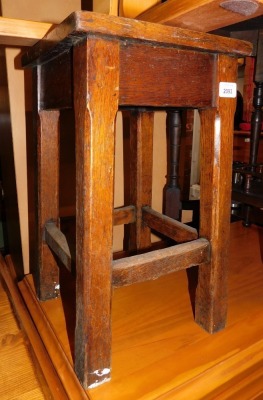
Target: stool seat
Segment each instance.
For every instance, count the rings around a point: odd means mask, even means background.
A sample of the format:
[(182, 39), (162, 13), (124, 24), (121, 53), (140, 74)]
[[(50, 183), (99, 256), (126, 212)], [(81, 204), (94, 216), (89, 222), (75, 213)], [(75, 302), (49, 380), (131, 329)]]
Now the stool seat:
[[(33, 68), (37, 160), (36, 177), (37, 265), (35, 269), (35, 282), (39, 300), (46, 300), (59, 295), (59, 269), (63, 263), (70, 271), (72, 267), (72, 258), (67, 241), (60, 229), (59, 200), (59, 152), (60, 110), (73, 108), (75, 117), (76, 157), (76, 293), (75, 370), (84, 388), (93, 387), (109, 379), (111, 368), (111, 301), (112, 287), (136, 283), (199, 264), (198, 283), (195, 302), (195, 321), (212, 334), (225, 326), (227, 309), (227, 281), (231, 186), (233, 123), (236, 99), (237, 58), (251, 54), (252, 46), (246, 42), (155, 24), (87, 12), (75, 12), (51, 31), (22, 57), (23, 66)], [(151, 205), (152, 175), (153, 110), (163, 108), (198, 108), (201, 119), (201, 176), (200, 223), (199, 238), (196, 230), (154, 210)], [(113, 210), (115, 133), (115, 121), (117, 110), (133, 107), (130, 117), (130, 163), (129, 202), (120, 208)], [(113, 261), (112, 250), (113, 224), (130, 225), (129, 244), (131, 250), (151, 249), (151, 230), (156, 231), (175, 241), (173, 246)]]

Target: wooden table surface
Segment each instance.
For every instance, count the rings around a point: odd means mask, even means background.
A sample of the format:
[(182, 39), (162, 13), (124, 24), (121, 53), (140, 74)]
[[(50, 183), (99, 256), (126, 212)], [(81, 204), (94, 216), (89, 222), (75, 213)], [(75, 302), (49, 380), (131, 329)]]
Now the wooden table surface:
[[(221, 0), (198, 0), (194, 1), (190, 0), (167, 0), (165, 3), (158, 4), (136, 17), (136, 18), (151, 22), (163, 23), (169, 25), (195, 30), (208, 32), (252, 18), (253, 18), (263, 15), (263, 0), (255, 1), (249, 1), (244, 2), (244, 9), (241, 11), (241, 2), (236, 2), (238, 6), (235, 6), (235, 1), (229, 1), (224, 3), (231, 4), (235, 12), (226, 9), (221, 6), (224, 2)], [(253, 8), (256, 3), (257, 7)]]
[[(245, 15), (237, 12), (229, 11), (221, 7), (222, 0), (197, 0), (193, 2), (192, 0), (168, 0), (162, 3), (156, 1), (157, 4), (139, 15), (135, 18), (146, 21), (160, 23), (195, 30), (207, 32), (217, 29), (252, 18), (263, 15), (263, 0), (257, 0), (258, 8), (254, 13)], [(31, 46), (43, 37), (53, 25), (49, 23), (30, 21), (0, 17), (0, 44), (16, 46)], [(123, 9), (123, 15), (129, 17), (136, 15), (136, 6), (139, 13), (142, 8), (140, 2), (132, 0), (123, 0), (121, 5)], [(148, 4), (154, 3), (153, 1)]]

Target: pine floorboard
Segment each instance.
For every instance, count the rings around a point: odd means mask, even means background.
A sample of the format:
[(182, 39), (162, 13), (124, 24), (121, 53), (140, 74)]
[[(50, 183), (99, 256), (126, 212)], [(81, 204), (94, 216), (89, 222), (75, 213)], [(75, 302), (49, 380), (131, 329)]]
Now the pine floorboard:
[(6, 291), (3, 286), (3, 282), (0, 281), (0, 400), (38, 400), (51, 398), (49, 395), (38, 364), (32, 353), (28, 340), (20, 326), (19, 322), (16, 317)]

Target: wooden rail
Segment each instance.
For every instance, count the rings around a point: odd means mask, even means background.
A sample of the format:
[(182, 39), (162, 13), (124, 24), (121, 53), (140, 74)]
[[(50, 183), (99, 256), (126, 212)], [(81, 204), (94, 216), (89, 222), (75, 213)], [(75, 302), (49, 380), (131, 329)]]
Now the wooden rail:
[[(46, 243), (57, 256), (66, 268), (70, 271), (72, 270), (72, 262), (74, 262), (72, 255), (69, 248), (67, 240), (64, 234), (54, 222), (50, 221), (45, 224), (44, 234)], [(135, 206), (128, 206), (114, 209), (114, 225), (118, 225), (131, 223), (135, 221)]]
[(140, 282), (156, 279), (164, 275), (194, 266), (202, 264), (208, 261), (210, 256), (210, 247), (209, 242), (205, 239), (197, 239), (197, 240), (163, 249), (114, 261), (113, 262), (113, 287), (125, 286)]
[(24, 46), (31, 46), (41, 39), (49, 30), (53, 25), (49, 23), (32, 21), (0, 17), (0, 45), (15, 46), (19, 47)]
[(154, 210), (149, 207), (143, 207), (143, 215), (142, 213), (143, 220), (150, 228), (174, 240), (179, 243), (181, 243), (197, 239), (198, 235), (197, 230), (167, 216), (163, 214), (161, 214)]

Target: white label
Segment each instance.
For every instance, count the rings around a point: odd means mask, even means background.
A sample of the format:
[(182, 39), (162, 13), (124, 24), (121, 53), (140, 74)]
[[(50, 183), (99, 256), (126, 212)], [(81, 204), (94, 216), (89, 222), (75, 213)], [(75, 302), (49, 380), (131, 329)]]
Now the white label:
[(235, 98), (237, 93), (237, 84), (233, 82), (220, 82), (219, 85), (219, 97), (230, 98)]

